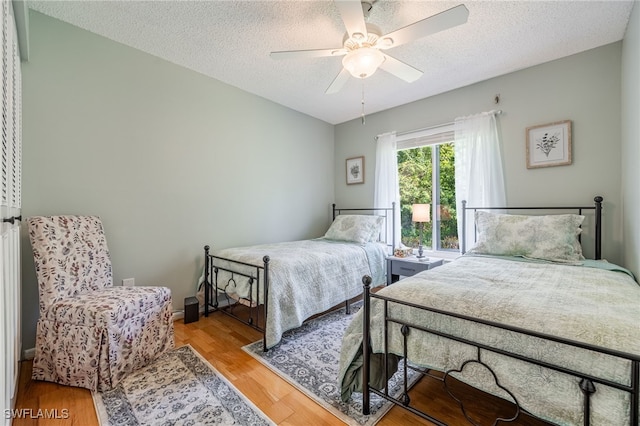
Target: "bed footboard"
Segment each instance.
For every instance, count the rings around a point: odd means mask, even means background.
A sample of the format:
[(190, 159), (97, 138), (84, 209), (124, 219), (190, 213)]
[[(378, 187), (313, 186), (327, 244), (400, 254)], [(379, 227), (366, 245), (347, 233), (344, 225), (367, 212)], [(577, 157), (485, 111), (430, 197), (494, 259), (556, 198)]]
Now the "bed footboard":
[[(219, 311), (263, 333), (263, 350), (267, 352), (266, 341), (266, 323), (268, 312), (268, 304), (264, 302), (268, 300), (269, 282), (269, 256), (263, 256), (263, 265), (255, 265), (210, 254), (210, 248), (207, 244), (204, 248), (205, 252), (204, 291), (205, 300), (204, 305), (204, 316), (208, 316), (210, 311)], [(235, 288), (236, 280), (246, 280), (249, 287), (248, 298), (229, 292), (229, 288)]]
[[(389, 327), (399, 327), (404, 340), (404, 353), (400, 354), (405, 360), (401, 372), (404, 381), (402, 395), (398, 398), (390, 395), (387, 387), (381, 390), (370, 387), (371, 350), (363, 350), (362, 382), (363, 386), (363, 414), (369, 414), (370, 406), (370, 397), (372, 393), (406, 409), (413, 413), (438, 425), (447, 425), (443, 421), (412, 406), (409, 394), (410, 386), (408, 376), (411, 370), (441, 381), (447, 392), (458, 404), (461, 411), (470, 424), (475, 424), (465, 409), (464, 405), (448, 388), (447, 379), (452, 374), (462, 371), (467, 364), (474, 363), (488, 369), (496, 384), (507, 393), (512, 401), (513, 415), (509, 418), (497, 418), (493, 424), (516, 421), (522, 412), (544, 421), (539, 414), (530, 413), (521, 406), (511, 391), (500, 384), (501, 378), (482, 359), (490, 353), (497, 354), (565, 374), (573, 378), (583, 395), (582, 414), (585, 426), (591, 424), (592, 398), (600, 386), (616, 389), (625, 393), (629, 399), (629, 425), (635, 426), (639, 425), (640, 395), (640, 356), (587, 344), (467, 316), (422, 306), (372, 293), (370, 289), (372, 279), (368, 276), (364, 276), (363, 335), (363, 348), (369, 348), (371, 343), (371, 299), (379, 299), (384, 310), (384, 369), (382, 374), (387, 374), (385, 382), (389, 381), (388, 369), (389, 349), (388, 351)], [(390, 311), (390, 306), (395, 304), (460, 319), (565, 345), (576, 350), (587, 350), (628, 362), (630, 373), (626, 380), (615, 381), (599, 376), (598, 372), (588, 373), (580, 372), (568, 367), (528, 357), (518, 353), (465, 339), (458, 336), (431, 328), (428, 324), (413, 324), (393, 317)], [(476, 356), (465, 361), (457, 368), (436, 374), (411, 365), (411, 360), (407, 358), (407, 340), (414, 330), (435, 335), (448, 340), (459, 342), (474, 348)]]

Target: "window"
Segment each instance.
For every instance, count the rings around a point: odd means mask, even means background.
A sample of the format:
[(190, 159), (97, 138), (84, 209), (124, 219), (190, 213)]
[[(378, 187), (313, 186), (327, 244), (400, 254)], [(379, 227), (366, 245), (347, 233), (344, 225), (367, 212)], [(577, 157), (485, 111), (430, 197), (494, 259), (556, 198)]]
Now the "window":
[[(457, 251), (459, 247), (458, 241), (456, 211), (454, 150), (453, 141), (454, 136), (453, 125), (447, 125), (398, 136), (397, 145), (398, 176), (400, 191), (402, 243), (409, 247), (417, 247), (420, 239), (420, 226), (424, 226), (423, 231), (422, 243), (426, 250), (440, 251), (445, 250)], [(431, 211), (431, 223), (417, 224), (412, 222), (412, 204), (429, 204)]]

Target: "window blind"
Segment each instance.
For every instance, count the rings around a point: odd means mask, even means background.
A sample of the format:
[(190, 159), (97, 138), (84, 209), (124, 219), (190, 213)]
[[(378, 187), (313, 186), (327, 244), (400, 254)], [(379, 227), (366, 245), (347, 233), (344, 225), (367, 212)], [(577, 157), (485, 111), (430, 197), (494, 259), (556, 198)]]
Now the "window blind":
[(451, 123), (446, 124), (425, 129), (409, 132), (402, 134), (396, 136), (397, 150), (403, 150), (452, 142), (454, 141), (454, 124)]

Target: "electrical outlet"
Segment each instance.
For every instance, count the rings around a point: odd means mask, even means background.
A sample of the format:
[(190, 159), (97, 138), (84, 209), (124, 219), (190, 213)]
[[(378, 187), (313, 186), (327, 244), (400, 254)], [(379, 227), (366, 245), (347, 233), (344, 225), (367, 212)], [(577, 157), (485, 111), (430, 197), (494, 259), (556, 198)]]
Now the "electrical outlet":
[(135, 286), (135, 279), (133, 278), (122, 279), (122, 285), (124, 286), (131, 287)]

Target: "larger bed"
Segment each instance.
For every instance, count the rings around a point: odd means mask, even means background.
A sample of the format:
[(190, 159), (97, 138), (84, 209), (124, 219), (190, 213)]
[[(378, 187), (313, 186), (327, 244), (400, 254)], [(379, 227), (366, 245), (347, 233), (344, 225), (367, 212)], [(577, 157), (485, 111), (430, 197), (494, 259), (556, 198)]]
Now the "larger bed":
[(323, 237), (316, 239), (232, 248), (211, 252), (209, 246), (205, 246), (205, 269), (204, 273), (205, 303), (205, 317), (211, 309), (218, 310), (232, 316), (262, 332), (264, 351), (279, 343), (283, 332), (297, 327), (310, 317), (345, 302), (348, 310), (350, 300), (362, 293), (361, 279), (363, 275), (371, 275), (374, 284), (382, 284), (385, 280), (385, 259), (394, 244), (393, 228), (394, 208), (337, 208), (333, 204), (333, 222)]
[[(395, 370), (401, 358), (407, 371), (414, 370), (441, 380), (447, 389), (451, 377), (512, 402), (513, 410), (503, 422), (525, 412), (550, 423), (572, 425), (638, 425), (640, 376), (640, 287), (629, 272), (618, 266), (599, 260), (583, 260), (577, 238), (582, 215), (555, 215), (533, 220), (521, 215), (496, 215), (477, 211), (476, 216), (479, 234), (478, 242), (471, 252), (448, 264), (405, 279), (374, 294), (370, 292), (369, 280), (365, 278), (365, 304), (345, 333), (341, 357), (340, 381), (344, 400), (351, 398), (353, 392), (363, 391), (363, 408), (367, 412), (370, 393), (375, 393), (437, 424), (445, 422), (416, 409), (408, 396), (409, 383), (401, 397), (390, 396), (384, 385), (388, 379), (384, 371)], [(595, 209), (596, 257), (600, 254), (600, 196), (596, 199)], [(560, 251), (554, 245), (563, 239), (561, 227), (574, 236), (565, 240)], [(467, 420), (475, 425), (474, 416), (458, 401)], [(526, 248), (531, 250), (527, 256), (505, 256)], [(367, 342), (370, 350), (362, 352), (362, 342)], [(514, 217), (525, 218), (516, 227)], [(378, 371), (372, 365), (387, 366)], [(513, 240), (510, 235), (518, 234), (521, 238)], [(452, 393), (454, 400), (462, 399)]]

